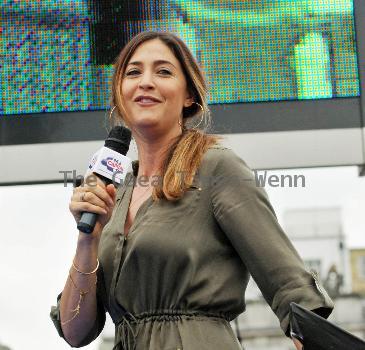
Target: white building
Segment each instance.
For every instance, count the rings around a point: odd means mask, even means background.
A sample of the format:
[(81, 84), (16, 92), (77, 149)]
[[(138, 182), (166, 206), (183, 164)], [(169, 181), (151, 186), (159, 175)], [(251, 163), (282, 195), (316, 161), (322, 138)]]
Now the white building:
[(283, 222), (283, 227), (295, 247), (304, 261), (308, 269), (313, 269), (317, 271), (322, 281), (331, 285), (331, 278), (330, 271), (337, 270), (337, 273), (343, 277), (343, 283), (340, 289), (341, 294), (351, 292), (351, 273), (349, 261), (348, 249), (346, 248), (345, 237), (342, 226), (341, 208), (333, 207), (335, 208), (319, 208), (297, 209), (289, 210), (284, 213)]
[[(292, 209), (285, 212), (283, 216), (283, 222), (282, 226), (285, 232), (302, 258), (308, 270), (313, 269), (317, 271), (321, 280), (330, 294), (336, 289), (336, 282), (340, 283), (339, 290), (339, 294), (346, 294), (352, 292), (351, 283), (351, 272), (348, 249), (346, 248), (345, 237), (342, 226), (341, 209), (336, 207), (330, 208), (310, 208)], [(249, 301), (260, 298), (261, 294), (254, 282), (251, 279), (247, 290), (246, 297)]]

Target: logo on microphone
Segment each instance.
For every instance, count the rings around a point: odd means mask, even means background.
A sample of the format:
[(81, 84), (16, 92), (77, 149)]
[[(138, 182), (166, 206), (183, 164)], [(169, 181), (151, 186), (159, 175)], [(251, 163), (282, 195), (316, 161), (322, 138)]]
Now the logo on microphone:
[(120, 173), (123, 173), (123, 168), (120, 161), (112, 157), (107, 157), (107, 158), (102, 160), (101, 163), (102, 165), (106, 166), (108, 171), (112, 172), (117, 171)]

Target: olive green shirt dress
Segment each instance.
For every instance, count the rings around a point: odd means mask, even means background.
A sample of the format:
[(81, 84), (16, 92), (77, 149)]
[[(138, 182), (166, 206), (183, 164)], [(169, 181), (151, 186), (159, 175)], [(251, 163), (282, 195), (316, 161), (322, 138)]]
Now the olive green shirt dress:
[[(133, 189), (133, 183), (126, 181), (118, 188), (116, 204), (111, 218), (103, 231), (98, 251), (100, 263), (97, 288), (98, 312), (94, 327), (77, 347), (85, 346), (97, 337), (104, 328), (106, 310), (115, 324), (115, 350), (235, 350), (242, 349), (229, 323), (245, 310), (245, 290), (251, 274), (271, 308), (278, 318), (283, 332), (289, 337), (288, 321), (289, 303), (293, 301), (326, 317), (332, 312), (333, 304), (315, 275), (305, 270), (301, 259), (279, 224), (272, 206), (264, 189), (256, 184), (254, 174), (244, 161), (230, 149), (220, 145), (214, 145), (205, 153), (194, 179), (193, 184), (180, 200), (174, 202), (165, 200), (155, 201), (150, 197), (141, 205), (127, 236), (124, 236), (124, 225)], [(51, 308), (51, 317), (61, 337), (63, 337), (60, 321), (59, 306), (60, 294), (58, 298), (58, 305)], [(134, 161), (129, 178), (135, 179), (138, 169), (138, 161)]]

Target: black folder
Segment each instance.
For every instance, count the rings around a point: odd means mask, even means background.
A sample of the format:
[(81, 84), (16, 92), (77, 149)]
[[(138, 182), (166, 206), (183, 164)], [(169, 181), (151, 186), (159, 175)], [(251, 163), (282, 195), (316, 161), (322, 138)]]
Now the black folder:
[(290, 315), (289, 313), (290, 322), (291, 336), (299, 340), (303, 345), (303, 350), (365, 350), (365, 342), (346, 331), (328, 321), (324, 318), (309, 310), (293, 302), (290, 305)]

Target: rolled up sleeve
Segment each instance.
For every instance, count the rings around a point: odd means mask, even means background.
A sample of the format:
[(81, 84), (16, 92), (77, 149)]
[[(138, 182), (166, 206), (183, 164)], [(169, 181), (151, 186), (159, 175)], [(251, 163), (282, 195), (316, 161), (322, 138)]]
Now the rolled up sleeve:
[[(66, 342), (68, 344), (72, 347), (77, 348), (85, 346), (89, 344), (99, 336), (104, 327), (106, 319), (106, 312), (102, 300), (100, 293), (100, 287), (97, 287), (97, 316), (93, 325), (89, 332), (86, 336), (77, 346), (73, 346), (68, 342), (63, 333), (61, 325), (60, 310), (60, 302), (62, 294), (61, 292), (57, 298), (57, 305), (51, 307), (50, 317), (60, 337), (62, 337)], [(101, 279), (98, 275), (98, 281)], [(97, 285), (99, 286), (99, 282)]]
[(217, 160), (213, 173), (214, 180), (211, 186), (211, 196), (213, 212), (217, 221), (244, 263), (257, 284), (265, 299), (280, 321), (280, 325), (285, 334), (289, 337), (289, 302), (295, 302), (319, 314), (323, 317), (328, 317), (333, 308), (333, 303), (315, 274), (306, 270), (302, 260), (278, 222), (276, 215), (265, 190), (257, 185), (254, 174), (244, 161), (231, 150), (227, 148), (222, 150)]

